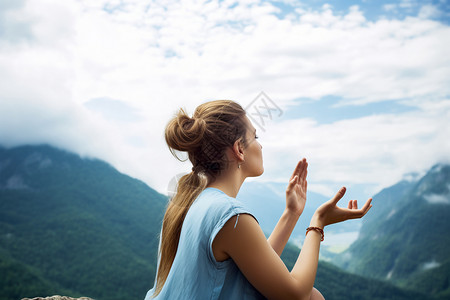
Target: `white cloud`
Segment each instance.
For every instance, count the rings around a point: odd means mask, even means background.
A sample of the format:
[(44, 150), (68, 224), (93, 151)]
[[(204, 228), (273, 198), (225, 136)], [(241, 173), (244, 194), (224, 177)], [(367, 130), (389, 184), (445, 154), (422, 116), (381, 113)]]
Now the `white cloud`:
[(422, 269), (423, 270), (428, 270), (439, 267), (440, 265), (441, 267), (441, 263), (440, 263), (433, 259), (434, 260), (424, 263), (423, 262)]
[(449, 100), (444, 100), (447, 105), (443, 110), (438, 104), (434, 109), (430, 108), (426, 111), (414, 111), (397, 115), (386, 114), (369, 116), (353, 119), (340, 121), (330, 124), (318, 124), (314, 121), (305, 119), (281, 121), (268, 127), (263, 142), (263, 150), (266, 156), (273, 158), (284, 158), (266, 162), (266, 170), (271, 173), (268, 177), (286, 178), (297, 160), (303, 156), (307, 157), (310, 163), (309, 182), (314, 183), (326, 182), (337, 189), (340, 185), (357, 184), (374, 184), (373, 193), (386, 186), (401, 180), (403, 175), (409, 172), (422, 170), (430, 168), (436, 161), (444, 161), (449, 162), (450, 144), (447, 137), (450, 133), (448, 124), (450, 115)]
[(426, 5), (422, 6), (417, 17), (427, 19), (432, 18), (436, 18), (440, 16), (441, 14), (441, 13), (436, 6), (432, 5)]
[(450, 195), (431, 194), (427, 194), (429, 195), (424, 195), (425, 200), (431, 204), (450, 204)]
[(394, 209), (392, 210), (391, 210), (386, 218), (386, 220), (390, 219), (397, 211)]
[[(136, 1), (74, 1), (28, 0), (8, 7), (0, 13), (0, 22), (7, 25), (7, 33), (0, 38), (0, 138), (3, 144), (14, 145), (30, 142), (47, 142), (85, 154), (97, 156), (107, 160), (123, 171), (141, 178), (162, 192), (172, 176), (190, 168), (173, 160), (162, 139), (164, 126), (177, 108), (184, 106), (191, 112), (199, 103), (216, 98), (238, 99), (245, 107), (262, 89), (284, 109), (299, 97), (318, 99), (329, 94), (342, 97), (342, 105), (367, 103), (393, 99), (418, 108), (415, 112), (396, 115), (378, 115), (322, 125), (312, 120), (295, 120), (282, 122), (270, 127), (275, 140), (267, 132), (266, 159), (267, 180), (280, 179), (301, 152), (308, 156), (315, 167), (311, 174), (311, 185), (326, 191), (324, 182), (338, 183), (342, 182), (388, 184), (405, 172), (416, 171), (446, 157), (449, 147), (444, 141), (448, 138), (450, 57), (446, 54), (450, 40), (449, 26), (426, 19), (437, 14), (429, 7), (423, 7), (419, 16), (398, 20), (368, 21), (356, 5), (343, 15), (336, 14), (331, 6), (324, 6), (318, 11), (303, 8), (281, 20), (272, 15), (280, 9), (259, 1), (186, 1), (150, 2)], [(84, 104), (100, 98), (117, 100), (136, 110), (125, 122), (104, 112), (89, 110)], [(413, 5), (412, 1), (402, 1), (404, 7)], [(302, 138), (293, 141), (292, 134)], [(419, 160), (418, 164), (411, 164), (411, 160)]]
[(401, 0), (399, 4), (400, 7), (408, 9), (409, 8), (411, 8), (417, 5), (416, 0)]
[[(429, 203), (432, 204), (450, 204), (450, 184), (447, 184), (447, 191), (443, 193), (439, 194), (434, 193), (426, 194), (424, 196), (425, 200)], [(440, 170), (434, 170), (438, 172)], [(440, 169), (439, 166), (438, 169)]]
[(383, 4), (383, 9), (388, 12), (395, 11), (396, 11), (397, 7), (397, 5), (395, 4), (385, 4), (384, 6)]

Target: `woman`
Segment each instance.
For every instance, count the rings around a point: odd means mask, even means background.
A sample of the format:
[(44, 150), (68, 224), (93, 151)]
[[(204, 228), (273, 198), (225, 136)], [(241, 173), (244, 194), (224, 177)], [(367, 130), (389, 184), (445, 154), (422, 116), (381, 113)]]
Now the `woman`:
[(362, 209), (358, 209), (356, 200), (350, 201), (346, 209), (336, 207), (337, 203), (345, 193), (345, 188), (340, 189), (336, 196), (318, 208), (311, 220), (298, 260), (290, 273), (279, 257), (305, 206), (307, 185), (306, 177), (308, 164), (304, 158), (297, 165), (290, 179), (286, 192), (286, 208), (271, 236), (267, 240), (253, 215), (235, 198), (246, 177), (260, 176), (263, 172), (262, 146), (257, 142), (256, 131), (240, 105), (232, 101), (221, 100), (204, 103), (197, 108), (192, 118), (182, 110), (167, 124), (164, 138), (174, 156), (176, 151), (185, 151), (193, 165), (192, 172), (182, 177), (179, 182), (177, 192), (169, 203), (163, 220), (157, 273), (154, 288), (147, 293), (146, 299), (324, 299), (320, 292), (313, 288), (318, 262), (320, 243), (323, 238), (323, 228), (327, 225), (363, 216), (371, 207), (371, 198), (366, 202)]

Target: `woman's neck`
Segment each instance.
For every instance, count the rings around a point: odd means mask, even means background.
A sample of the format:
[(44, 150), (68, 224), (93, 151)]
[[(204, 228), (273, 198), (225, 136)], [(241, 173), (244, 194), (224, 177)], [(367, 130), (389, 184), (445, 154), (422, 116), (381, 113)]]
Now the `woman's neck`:
[(245, 178), (240, 170), (226, 170), (212, 182), (206, 186), (216, 188), (222, 191), (226, 194), (231, 197), (236, 198), (241, 186), (245, 179)]

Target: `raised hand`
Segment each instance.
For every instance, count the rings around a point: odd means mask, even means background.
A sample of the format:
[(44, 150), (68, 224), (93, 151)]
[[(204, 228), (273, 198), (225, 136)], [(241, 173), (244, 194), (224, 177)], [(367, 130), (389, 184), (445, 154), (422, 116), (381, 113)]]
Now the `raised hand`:
[(288, 186), (286, 190), (286, 209), (300, 216), (304, 209), (306, 201), (307, 185), (307, 179), (306, 181), (307, 173), (307, 168), (308, 164), (305, 158), (299, 161), (289, 181)]
[(346, 187), (342, 187), (334, 197), (320, 206), (315, 212), (311, 221), (311, 226), (323, 227), (328, 225), (344, 221), (350, 219), (354, 219), (363, 217), (369, 210), (372, 206), (371, 204), (372, 198), (368, 199), (362, 208), (358, 210), (357, 200), (350, 200), (347, 208), (341, 208), (336, 205), (344, 195), (346, 191)]

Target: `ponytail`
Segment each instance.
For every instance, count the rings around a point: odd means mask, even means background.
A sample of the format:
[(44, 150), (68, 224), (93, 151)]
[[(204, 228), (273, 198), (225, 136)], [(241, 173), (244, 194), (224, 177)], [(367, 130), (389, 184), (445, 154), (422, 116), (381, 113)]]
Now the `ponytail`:
[(157, 272), (157, 278), (155, 292), (155, 296), (159, 294), (167, 278), (177, 251), (182, 225), (186, 215), (191, 205), (201, 192), (206, 188), (207, 180), (205, 176), (192, 172), (181, 177), (178, 183), (178, 187), (177, 192), (168, 204), (164, 217), (162, 227), (160, 253), (161, 260)]

